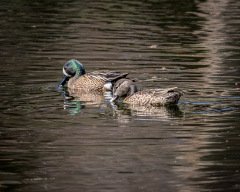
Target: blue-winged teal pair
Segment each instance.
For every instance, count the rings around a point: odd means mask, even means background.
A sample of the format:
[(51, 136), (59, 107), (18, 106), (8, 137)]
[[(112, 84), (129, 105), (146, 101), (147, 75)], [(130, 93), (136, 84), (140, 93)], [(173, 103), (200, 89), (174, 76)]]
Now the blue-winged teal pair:
[(78, 61), (73, 59), (64, 64), (63, 71), (64, 77), (59, 86), (63, 86), (67, 83), (68, 88), (75, 90), (91, 92), (93, 91), (102, 92), (105, 90), (112, 91), (113, 95), (112, 102), (121, 102), (129, 104), (148, 106), (159, 106), (166, 105), (177, 104), (182, 94), (181, 90), (175, 87), (174, 88), (160, 89), (148, 89), (139, 91), (134, 81), (126, 78), (129, 73), (124, 73), (109, 71), (98, 71), (86, 73), (83, 65)]

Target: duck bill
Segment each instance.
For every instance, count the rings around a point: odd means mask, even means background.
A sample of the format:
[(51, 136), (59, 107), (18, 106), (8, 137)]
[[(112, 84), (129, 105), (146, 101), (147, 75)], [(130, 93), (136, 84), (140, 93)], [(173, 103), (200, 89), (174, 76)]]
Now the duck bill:
[(111, 102), (114, 102), (115, 103), (119, 97), (118, 96), (114, 96), (111, 100)]
[(59, 87), (62, 86), (64, 86), (69, 79), (69, 77), (65, 75), (64, 76), (60, 84), (59, 83)]

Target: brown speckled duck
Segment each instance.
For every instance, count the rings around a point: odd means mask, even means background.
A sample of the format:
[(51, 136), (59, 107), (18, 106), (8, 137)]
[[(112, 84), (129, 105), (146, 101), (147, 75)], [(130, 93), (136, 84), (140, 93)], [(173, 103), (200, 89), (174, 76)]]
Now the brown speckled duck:
[(111, 90), (112, 88), (113, 83), (122, 78), (125, 78), (128, 74), (129, 73), (124, 73), (109, 71), (96, 71), (88, 73), (85, 72), (85, 69), (83, 65), (79, 61), (75, 59), (72, 59), (65, 63), (63, 67), (63, 71), (64, 77), (59, 86), (61, 87), (65, 85), (67, 82), (67, 87), (74, 90), (94, 91), (101, 92), (105, 90)]
[(113, 95), (112, 102), (118, 102), (123, 101), (121, 102), (134, 105), (145, 106), (152, 106), (156, 107), (161, 106), (172, 105), (177, 104), (179, 100), (182, 95), (182, 91), (176, 87), (164, 89), (158, 89), (160, 88), (154, 89), (148, 89), (140, 91), (138, 91), (138, 89), (136, 85), (133, 81), (129, 79), (124, 78), (119, 80), (115, 83), (115, 84), (113, 88)]

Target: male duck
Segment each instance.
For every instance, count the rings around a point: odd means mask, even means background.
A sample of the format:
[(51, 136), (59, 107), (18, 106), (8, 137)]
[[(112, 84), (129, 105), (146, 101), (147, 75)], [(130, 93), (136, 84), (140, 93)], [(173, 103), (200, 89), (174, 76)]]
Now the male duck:
[(63, 67), (63, 71), (64, 77), (59, 86), (64, 86), (68, 81), (67, 87), (74, 90), (95, 91), (111, 90), (112, 88), (112, 84), (118, 80), (122, 78), (125, 78), (128, 74), (129, 73), (124, 73), (109, 71), (96, 71), (88, 73), (86, 73), (83, 64), (81, 64), (78, 60), (72, 59), (65, 63)]
[(134, 105), (145, 106), (154, 106), (154, 107), (166, 105), (170, 105), (177, 104), (179, 100), (182, 95), (182, 93), (177, 87), (164, 89), (148, 89), (140, 91), (139, 92), (136, 85), (132, 80), (128, 79), (119, 79), (115, 84), (113, 88), (113, 95), (112, 102), (114, 102), (118, 101), (122, 99), (122, 102), (125, 103)]

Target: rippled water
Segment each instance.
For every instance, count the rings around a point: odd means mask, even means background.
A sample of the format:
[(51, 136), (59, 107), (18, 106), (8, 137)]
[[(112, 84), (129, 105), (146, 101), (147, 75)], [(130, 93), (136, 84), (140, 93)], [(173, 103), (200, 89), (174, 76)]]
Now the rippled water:
[[(0, 82), (0, 114), (0, 191), (139, 191), (239, 191), (240, 187), (240, 120), (240, 76), (240, 22), (239, 18), (240, 4), (239, 0), (176, 1), (172, 0), (126, 1), (113, 2), (108, 0), (95, 2), (67, 0), (51, 1), (4, 1), (0, 1), (0, 39), (1, 43), (0, 52), (1, 65)], [(104, 69), (130, 72), (130, 77), (136, 79), (142, 87), (152, 88), (159, 87), (163, 88), (176, 86), (184, 90), (185, 94), (181, 99), (179, 105), (171, 108), (133, 108), (112, 106), (107, 97), (86, 96), (69, 100), (55, 89), (62, 76), (62, 65), (71, 58), (79, 59), (89, 71)]]

